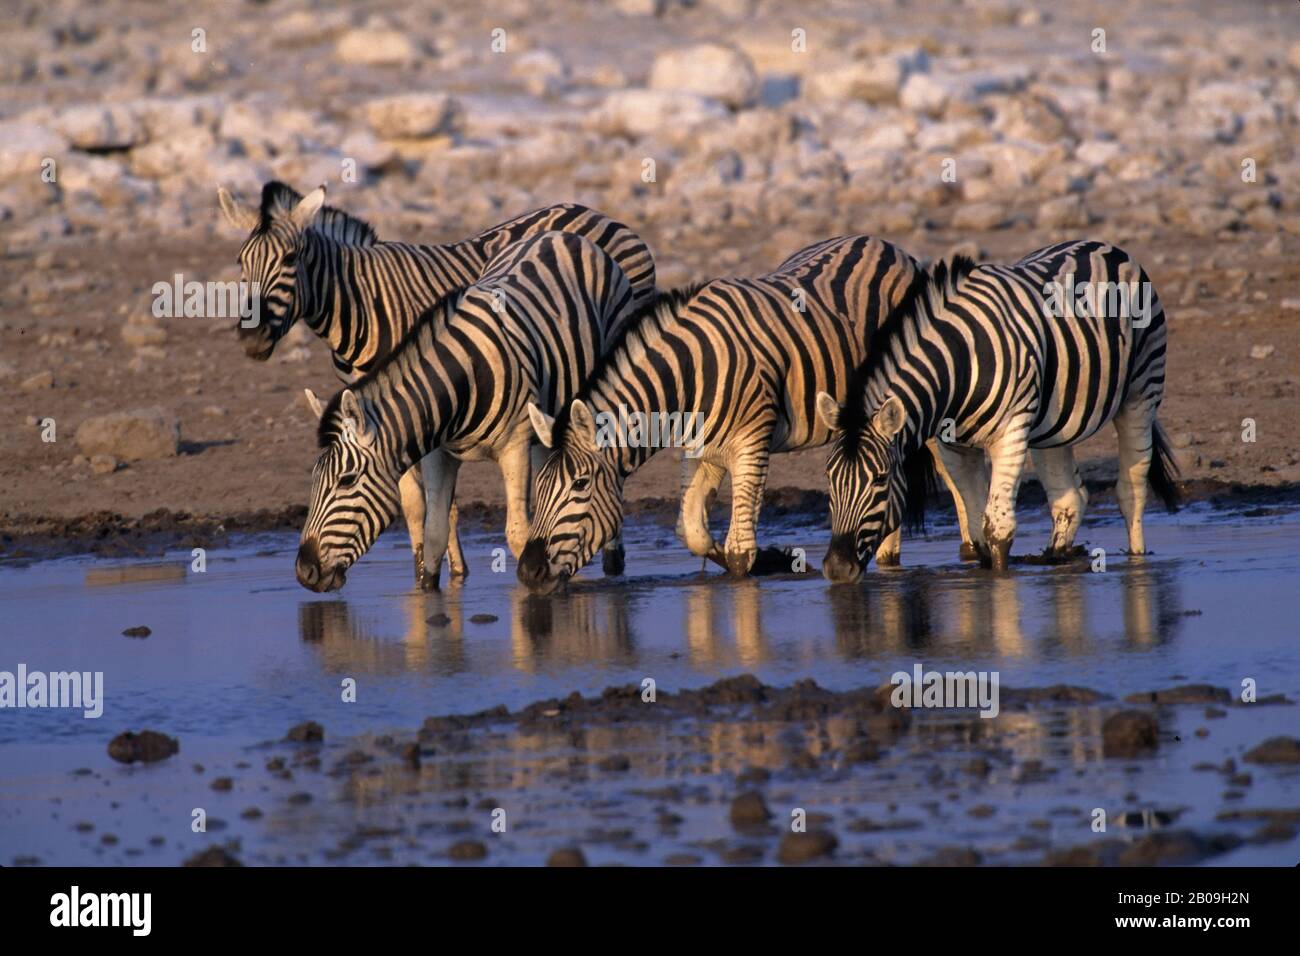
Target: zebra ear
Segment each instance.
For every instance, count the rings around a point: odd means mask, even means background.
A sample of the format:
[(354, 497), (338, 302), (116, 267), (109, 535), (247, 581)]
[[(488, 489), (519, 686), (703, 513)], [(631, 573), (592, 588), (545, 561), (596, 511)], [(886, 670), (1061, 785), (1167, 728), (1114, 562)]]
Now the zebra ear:
[(340, 404), (345, 432), (355, 436), (358, 443), (369, 446), (372, 442), (373, 437), (359, 400), (352, 390), (348, 389), (343, 391)]
[(310, 388), (305, 388), (304, 392), (309, 408), (318, 420), (322, 417), (324, 410), (324, 405), (321, 401)]
[(554, 423), (554, 418), (545, 414), (534, 402), (530, 402), (526, 405), (530, 422), (540, 442), (547, 448), (553, 448), (553, 440), (552, 431)]
[(290, 214), (291, 221), (300, 229), (305, 229), (310, 225), (324, 204), (326, 187), (322, 184), (304, 197), (292, 210)]
[(899, 432), (905, 423), (906, 415), (903, 405), (896, 396), (890, 395), (881, 405), (873, 417), (872, 423), (875, 430), (885, 438), (891, 438)]
[(824, 425), (833, 432), (839, 428), (839, 418), (843, 407), (828, 393), (824, 391), (819, 391), (816, 397), (816, 409), (818, 416)]
[(259, 215), (248, 207), (239, 202), (234, 196), (223, 187), (219, 187), (218, 194), (220, 207), (227, 221), (235, 228), (244, 231), (251, 231), (259, 222)]
[(571, 427), (576, 428), (587, 440), (588, 445), (591, 450), (598, 450), (595, 422), (588, 406), (581, 399), (574, 399), (570, 407), (570, 421)]

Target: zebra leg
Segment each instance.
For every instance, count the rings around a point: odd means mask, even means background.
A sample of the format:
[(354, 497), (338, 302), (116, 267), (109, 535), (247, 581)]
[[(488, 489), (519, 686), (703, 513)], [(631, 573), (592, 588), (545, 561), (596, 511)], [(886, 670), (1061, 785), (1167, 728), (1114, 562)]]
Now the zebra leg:
[(1036, 472), (1046, 492), (1051, 512), (1053, 527), (1048, 553), (1048, 557), (1063, 558), (1070, 554), (1086, 505), (1086, 497), (1082, 494), (1077, 466), (1070, 446), (1031, 450)]
[(464, 577), (466, 572), (456, 529), (457, 517), (454, 502), (454, 490), (460, 462), (440, 449), (430, 452), (420, 463), (426, 498), (426, 514), (424, 526), (423, 559), (426, 577), (421, 586), (425, 590), (438, 590), (440, 581), (442, 560), (450, 548), (449, 563), (452, 578)]
[(727, 568), (732, 576), (741, 577), (748, 574), (758, 554), (756, 527), (765, 489), (769, 459), (770, 433), (765, 430), (754, 446), (735, 455), (730, 466), (732, 495), (731, 521), (725, 544), (725, 559)]
[(602, 550), (602, 573), (607, 576), (619, 576), (623, 574), (625, 569), (625, 550), (621, 532), (622, 524), (620, 523), (618, 530), (609, 538)]
[(962, 540), (959, 557), (963, 561), (984, 561), (989, 559), (988, 546), (984, 537), (983, 522), (990, 479), (985, 466), (985, 454), (983, 449), (936, 442), (932, 447), (938, 463), (942, 465), (939, 471), (953, 496)]
[(983, 529), (990, 555), (990, 564), (994, 571), (1003, 572), (1008, 568), (1010, 549), (1016, 532), (1015, 503), (1028, 449), (1028, 416), (1022, 416), (1012, 421), (989, 449), (992, 465), (988, 499), (984, 510)]
[(529, 472), (530, 444), (525, 434), (521, 434), (496, 457), (502, 473), (506, 492), (506, 534), (508, 545), (515, 559), (521, 555), (526, 544), (529, 530)]
[[(403, 474), (399, 480), (399, 493), (402, 511), (407, 527), (413, 553), (415, 583), (417, 587), (425, 590), (430, 589), (425, 582), (428, 576), (424, 551), (424, 531), (426, 508), (425, 492), (421, 480), (421, 466), (417, 464)], [(436, 576), (432, 586), (436, 587)]]
[(726, 474), (722, 467), (714, 463), (683, 457), (683, 475), (685, 479), (688, 469), (685, 463), (691, 461), (689, 482), (683, 491), (678, 523), (678, 536), (693, 555), (713, 560), (724, 568), (728, 567), (722, 552), (709, 530), (709, 508), (715, 499), (717, 490)]
[(1143, 404), (1125, 405), (1113, 419), (1118, 438), (1119, 473), (1116, 488), (1116, 496), (1127, 527), (1128, 537), (1128, 553), (1133, 554), (1145, 554), (1143, 519), (1148, 486), (1147, 482), (1153, 453), (1152, 436), (1154, 410)]

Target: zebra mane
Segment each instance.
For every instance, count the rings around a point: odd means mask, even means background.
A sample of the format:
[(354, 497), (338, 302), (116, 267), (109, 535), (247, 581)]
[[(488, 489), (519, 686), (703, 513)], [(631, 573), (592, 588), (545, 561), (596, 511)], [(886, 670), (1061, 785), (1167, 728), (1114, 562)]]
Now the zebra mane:
[(855, 453), (858, 437), (875, 410), (866, 408), (865, 387), (889, 358), (894, 343), (904, 335), (907, 328), (925, 305), (934, 305), (936, 295), (942, 301), (959, 290), (960, 284), (978, 265), (966, 256), (956, 255), (950, 262), (941, 260), (916, 273), (903, 295), (880, 324), (868, 344), (867, 356), (850, 375), (844, 406), (840, 413), (839, 424), (846, 436), (845, 451)]
[[(585, 402), (589, 399), (594, 385), (610, 367), (615, 365), (629, 338), (641, 332), (648, 321), (659, 321), (673, 317), (709, 283), (705, 280), (667, 290), (657, 289), (653, 297), (624, 319), (598, 360), (574, 397)], [(566, 437), (570, 421), (571, 401), (558, 410), (552, 429), (552, 449), (561, 447)]]
[(317, 432), (318, 448), (328, 448), (342, 431), (342, 426), (339, 411), (343, 393), (350, 390), (358, 394), (380, 378), (387, 369), (405, 353), (406, 349), (419, 347), (414, 343), (425, 327), (439, 320), (442, 316), (458, 307), (460, 299), (471, 286), (459, 286), (451, 289), (443, 296), (423, 311), (398, 342), (359, 378), (340, 389), (328, 400), (319, 419)]
[[(320, 211), (311, 227), (312, 231), (340, 245), (356, 247), (367, 247), (379, 242), (377, 233), (368, 223), (337, 208), (325, 206)], [(286, 215), (302, 200), (303, 195), (280, 181), (270, 181), (264, 185), (261, 199), (259, 231), (265, 232), (274, 218)]]

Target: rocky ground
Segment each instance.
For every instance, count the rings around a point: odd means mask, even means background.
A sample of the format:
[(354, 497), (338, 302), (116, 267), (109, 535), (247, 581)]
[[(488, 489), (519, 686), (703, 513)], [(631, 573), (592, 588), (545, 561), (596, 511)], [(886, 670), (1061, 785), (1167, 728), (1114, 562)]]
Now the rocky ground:
[[(154, 283), (237, 278), (238, 236), (220, 221), (215, 194), (222, 183), (250, 200), (271, 177), (304, 188), (327, 182), (332, 202), (375, 223), (382, 238), (451, 240), (536, 205), (572, 199), (597, 207), (640, 229), (657, 256), (661, 284), (768, 269), (806, 242), (843, 232), (877, 233), (926, 258), (960, 249), (1003, 260), (1060, 239), (1091, 234), (1126, 246), (1144, 262), (1170, 313), (1169, 379), (1163, 416), (1187, 476), (1203, 488), (1236, 483), (1290, 493), (1300, 479), (1300, 437), (1294, 428), (1300, 299), (1297, 125), (1300, 121), (1300, 13), (1293, 2), (1032, 5), (1027, 3), (797, 3), (792, 0), (728, 0), (449, 4), (440, 12), (384, 0), (335, 9), (298, 0), (197, 7), (120, 2), (88, 8), (72, 2), (20, 2), (0, 45), (0, 301), (0, 396), (12, 411), (0, 437), (0, 532), (84, 533), (164, 509), (221, 524), (292, 525), (306, 499), (315, 438), (300, 389), (334, 387), (326, 349), (300, 329), (267, 366), (246, 360), (226, 319), (152, 317)], [(822, 451), (779, 458), (771, 485), (822, 488)], [(503, 490), (490, 465), (463, 469), (460, 500), (499, 506)], [(631, 481), (632, 498), (665, 494), (676, 469), (663, 455)], [(1086, 446), (1087, 475), (1100, 482), (1114, 476), (1109, 435)]]

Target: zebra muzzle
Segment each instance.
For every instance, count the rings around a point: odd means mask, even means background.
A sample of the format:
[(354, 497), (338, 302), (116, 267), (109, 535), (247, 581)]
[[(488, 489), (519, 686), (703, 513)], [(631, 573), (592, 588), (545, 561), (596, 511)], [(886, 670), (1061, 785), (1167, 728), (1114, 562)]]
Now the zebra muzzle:
[(295, 565), (297, 581), (304, 587), (318, 593), (335, 590), (345, 584), (346, 572), (339, 568), (333, 568), (327, 574), (322, 567), (318, 547), (315, 539), (301, 542)]
[(833, 537), (823, 563), (823, 574), (827, 580), (833, 583), (851, 583), (859, 579), (863, 569), (857, 557), (854, 540), (851, 535), (838, 535)]
[(545, 539), (534, 538), (528, 541), (520, 557), (517, 569), (517, 579), (531, 591), (538, 593), (548, 593), (558, 587), (563, 582), (563, 577), (552, 574)]

